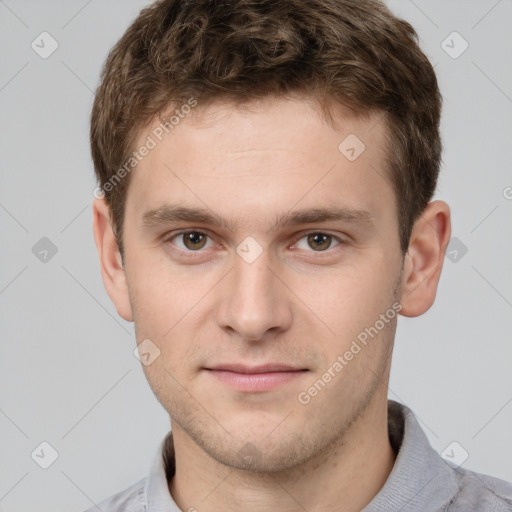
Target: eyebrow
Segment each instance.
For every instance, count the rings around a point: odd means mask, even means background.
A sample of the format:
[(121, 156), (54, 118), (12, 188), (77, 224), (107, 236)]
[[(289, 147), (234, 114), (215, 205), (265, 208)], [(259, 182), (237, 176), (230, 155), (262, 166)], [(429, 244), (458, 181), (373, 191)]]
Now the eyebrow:
[[(234, 223), (205, 208), (194, 208), (178, 205), (166, 204), (157, 208), (146, 211), (142, 216), (142, 227), (150, 228), (181, 221), (200, 224), (217, 225), (229, 231), (234, 231)], [(320, 223), (328, 221), (341, 221), (347, 223), (360, 223), (369, 224), (373, 223), (373, 217), (368, 211), (335, 207), (304, 209), (286, 212), (277, 215), (273, 225), (268, 231), (272, 231), (279, 228), (296, 226), (303, 224)]]

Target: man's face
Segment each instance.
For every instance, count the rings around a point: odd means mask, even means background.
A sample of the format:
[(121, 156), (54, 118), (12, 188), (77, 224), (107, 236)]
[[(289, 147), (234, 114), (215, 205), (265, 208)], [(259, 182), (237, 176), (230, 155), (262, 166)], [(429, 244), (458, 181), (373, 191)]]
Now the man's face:
[[(398, 298), (402, 265), (394, 194), (385, 170), (384, 125), (377, 115), (359, 120), (340, 107), (335, 130), (306, 101), (271, 99), (253, 103), (243, 112), (226, 103), (198, 106), (152, 149), (133, 172), (127, 198), (124, 236), (126, 277), (138, 344), (148, 338), (161, 352), (144, 370), (152, 390), (170, 415), (174, 428), (186, 434), (214, 459), (235, 467), (275, 471), (289, 468), (306, 461), (341, 436), (373, 400), (385, 400), (396, 317), (377, 330), (374, 325)], [(158, 215), (164, 208), (202, 210), (226, 223), (206, 219), (174, 220), (172, 215)], [(345, 213), (334, 219), (297, 218), (294, 224), (285, 220), (300, 211), (337, 209)], [(344, 356), (358, 336), (370, 327), (374, 329), (358, 352), (348, 359)], [(161, 120), (139, 132), (138, 148)], [(367, 146), (362, 150), (354, 134)]]

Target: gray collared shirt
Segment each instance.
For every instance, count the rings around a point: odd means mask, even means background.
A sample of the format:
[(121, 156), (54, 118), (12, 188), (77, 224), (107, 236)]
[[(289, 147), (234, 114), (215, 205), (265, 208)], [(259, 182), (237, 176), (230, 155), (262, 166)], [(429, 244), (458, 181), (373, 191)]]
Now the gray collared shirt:
[[(397, 455), (393, 469), (381, 490), (361, 512), (512, 512), (512, 484), (496, 478), (467, 470), (443, 459), (430, 445), (426, 436), (413, 413), (408, 407), (393, 400), (388, 400), (388, 431), (391, 444)], [(172, 435), (170, 431), (160, 444), (148, 475), (125, 490), (114, 495), (85, 512), (95, 512), (99, 509), (103, 512), (181, 512), (169, 492), (167, 483), (174, 473), (174, 455), (172, 445)]]

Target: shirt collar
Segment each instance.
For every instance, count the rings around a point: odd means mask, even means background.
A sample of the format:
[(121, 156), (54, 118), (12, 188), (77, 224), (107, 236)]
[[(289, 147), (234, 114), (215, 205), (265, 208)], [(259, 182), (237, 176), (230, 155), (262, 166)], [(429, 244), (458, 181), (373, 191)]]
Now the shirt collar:
[(172, 498), (168, 488), (168, 483), (174, 474), (175, 469), (174, 458), (174, 448), (173, 444), (172, 431), (169, 431), (165, 437), (160, 443), (156, 454), (152, 462), (149, 475), (146, 481), (145, 486), (146, 508), (147, 512), (182, 512)]
[[(390, 442), (397, 455), (393, 469), (381, 490), (361, 512), (380, 512), (384, 510), (404, 511), (408, 510), (437, 511), (449, 502), (451, 498), (457, 494), (458, 486), (455, 472), (430, 445), (428, 440), (411, 409), (396, 401), (388, 400), (388, 431)], [(145, 485), (147, 512), (180, 512), (168, 489), (168, 483), (174, 474), (175, 470), (173, 439), (171, 430), (161, 442), (152, 463), (149, 476)]]
[(403, 404), (392, 400), (388, 400), (388, 432), (391, 444), (397, 455), (394, 466), (383, 487), (370, 503), (361, 512), (380, 512), (384, 510), (402, 511), (409, 510), (420, 510), (424, 512), (437, 511), (441, 510), (458, 492), (458, 483), (454, 470), (431, 446), (425, 434), (411, 409)]

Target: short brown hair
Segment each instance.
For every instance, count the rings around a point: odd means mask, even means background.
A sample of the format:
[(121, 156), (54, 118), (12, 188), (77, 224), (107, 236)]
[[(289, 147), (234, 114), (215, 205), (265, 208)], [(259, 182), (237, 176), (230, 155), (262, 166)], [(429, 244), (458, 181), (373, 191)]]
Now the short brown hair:
[(198, 105), (217, 99), (231, 99), (239, 104), (269, 95), (280, 96), (295, 93), (306, 93), (320, 102), (323, 108), (333, 101), (362, 113), (382, 112), (387, 129), (387, 162), (389, 177), (397, 198), (397, 212), (401, 250), (405, 254), (408, 247), (412, 227), (435, 192), (441, 157), (439, 125), (442, 100), (433, 67), (419, 47), (417, 34), (409, 23), (394, 16), (381, 1), (371, 0), (159, 0), (143, 10), (112, 49), (103, 68), (91, 115), (91, 152), (99, 185), (104, 191), (121, 255), (125, 202), (130, 175), (109, 187), (103, 187), (129, 158), (140, 129), (167, 108), (197, 97)]

